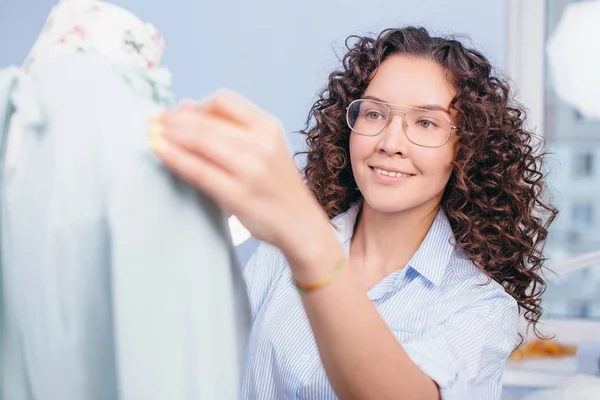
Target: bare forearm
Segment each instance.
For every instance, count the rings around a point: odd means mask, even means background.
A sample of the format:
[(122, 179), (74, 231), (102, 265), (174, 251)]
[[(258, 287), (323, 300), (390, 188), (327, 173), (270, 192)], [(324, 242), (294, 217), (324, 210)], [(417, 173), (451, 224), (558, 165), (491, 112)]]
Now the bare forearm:
[[(341, 275), (328, 286), (303, 296), (304, 306), (313, 330), (323, 363), (329, 379), (338, 396), (343, 399), (439, 399), (439, 394), (435, 385), (410, 359), (366, 295), (353, 271), (347, 265)], [(308, 282), (326, 275), (342, 255), (342, 249), (329, 228), (325, 225), (325, 229), (319, 228), (311, 236), (312, 247), (303, 246), (303, 251), (284, 251), (296, 278)]]

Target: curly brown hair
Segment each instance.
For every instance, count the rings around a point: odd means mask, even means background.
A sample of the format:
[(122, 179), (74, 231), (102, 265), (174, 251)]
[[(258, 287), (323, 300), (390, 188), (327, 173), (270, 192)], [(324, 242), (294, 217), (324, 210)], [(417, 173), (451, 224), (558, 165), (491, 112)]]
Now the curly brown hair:
[(459, 137), (460, 144), (452, 175), (445, 190), (441, 204), (451, 224), (456, 243), (479, 268), (496, 281), (517, 301), (521, 312), (540, 337), (536, 325), (542, 313), (540, 302), (546, 285), (540, 271), (546, 259), (542, 252), (549, 225), (557, 215), (557, 210), (544, 200), (545, 184), (542, 163), (545, 156), (535, 135), (525, 128), (525, 109), (513, 99), (508, 81), (496, 75), (491, 65), (482, 53), (467, 47), (451, 37), (432, 37), (425, 28), (407, 27), (400, 29), (386, 29), (377, 38), (350, 36), (346, 41), (347, 52), (342, 61), (342, 68), (330, 74), (327, 88), (322, 91), (310, 111), (306, 129), (300, 132), (306, 136), (307, 151), (299, 153), (308, 156), (303, 172), (308, 185), (330, 218), (342, 213), (362, 197), (354, 179), (349, 159), (349, 129), (346, 122), (346, 109), (353, 100), (361, 98), (378, 66), (388, 57), (395, 54), (405, 54), (434, 60), (447, 71), (449, 81), (457, 92), (450, 106), (456, 110), (462, 125)]

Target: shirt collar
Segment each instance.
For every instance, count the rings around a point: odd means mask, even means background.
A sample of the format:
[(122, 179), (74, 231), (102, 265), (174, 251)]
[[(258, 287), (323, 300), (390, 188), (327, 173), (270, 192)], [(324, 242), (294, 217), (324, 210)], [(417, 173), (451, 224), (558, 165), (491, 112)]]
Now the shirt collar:
[[(408, 263), (406, 267), (414, 270), (436, 286), (440, 284), (442, 280), (450, 259), (455, 247), (453, 232), (445, 212), (440, 208), (426, 236), (418, 249)], [(334, 233), (340, 242), (347, 245), (353, 236), (356, 220), (361, 208), (360, 202), (351, 207), (345, 212), (333, 218), (331, 222), (334, 228)]]
[(453, 232), (445, 212), (440, 208), (437, 213), (435, 219), (422, 243), (407, 265), (416, 271), (436, 286), (441, 283), (455, 246)]

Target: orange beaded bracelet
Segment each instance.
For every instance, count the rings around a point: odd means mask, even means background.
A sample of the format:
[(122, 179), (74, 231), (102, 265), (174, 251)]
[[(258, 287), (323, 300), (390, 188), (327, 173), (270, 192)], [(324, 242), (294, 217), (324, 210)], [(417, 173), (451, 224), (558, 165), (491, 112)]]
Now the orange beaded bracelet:
[(344, 267), (346, 263), (346, 257), (342, 256), (331, 271), (323, 278), (317, 281), (311, 283), (303, 284), (295, 280), (295, 284), (298, 290), (302, 294), (309, 293), (315, 291), (324, 287), (332, 283), (340, 274)]

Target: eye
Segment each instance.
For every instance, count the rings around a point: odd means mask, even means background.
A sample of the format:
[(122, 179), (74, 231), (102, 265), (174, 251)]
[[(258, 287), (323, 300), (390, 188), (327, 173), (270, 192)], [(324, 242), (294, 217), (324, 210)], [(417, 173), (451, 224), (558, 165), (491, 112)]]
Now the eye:
[(367, 111), (366, 114), (367, 119), (373, 120), (384, 119), (384, 117), (380, 112), (376, 111)]
[(437, 126), (434, 122), (427, 120), (420, 120), (416, 122), (416, 126), (417, 125), (422, 128), (428, 129), (437, 127)]

